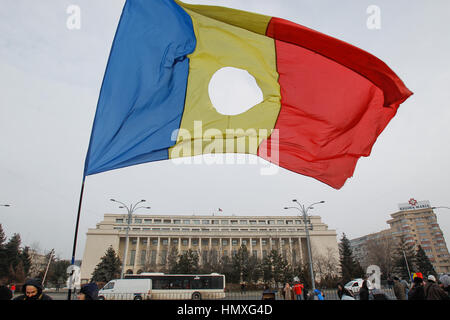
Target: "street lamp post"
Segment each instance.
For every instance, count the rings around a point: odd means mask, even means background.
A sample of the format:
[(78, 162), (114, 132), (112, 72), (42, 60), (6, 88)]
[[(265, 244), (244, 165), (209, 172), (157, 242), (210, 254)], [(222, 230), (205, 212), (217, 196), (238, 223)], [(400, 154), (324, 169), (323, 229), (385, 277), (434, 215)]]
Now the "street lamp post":
[(309, 229), (307, 223), (308, 223), (307, 218), (307, 214), (309, 209), (313, 209), (313, 205), (318, 204), (325, 203), (325, 201), (322, 201), (314, 203), (305, 208), (305, 206), (300, 204), (296, 199), (292, 200), (292, 201), (298, 205), (298, 207), (286, 207), (283, 209), (295, 209), (299, 210), (302, 214), (305, 226), (306, 235), (307, 239), (307, 244), (309, 263), (311, 279), (312, 289), (313, 294), (315, 290), (315, 279), (314, 275), (312, 257), (310, 241)]
[(152, 207), (148, 207), (140, 206), (142, 207), (137, 207), (140, 203), (144, 202), (147, 200), (142, 200), (133, 205), (134, 204), (130, 204), (130, 206), (128, 206), (122, 202), (118, 201), (114, 199), (110, 199), (111, 201), (116, 202), (121, 204), (123, 205), (118, 208), (124, 208), (128, 211), (127, 218), (127, 227), (126, 232), (125, 249), (124, 254), (121, 271), (121, 275), (120, 278), (123, 279), (126, 260), (127, 256), (128, 248), (128, 244), (129, 232), (132, 216), (133, 213), (137, 210), (141, 208), (149, 209)]

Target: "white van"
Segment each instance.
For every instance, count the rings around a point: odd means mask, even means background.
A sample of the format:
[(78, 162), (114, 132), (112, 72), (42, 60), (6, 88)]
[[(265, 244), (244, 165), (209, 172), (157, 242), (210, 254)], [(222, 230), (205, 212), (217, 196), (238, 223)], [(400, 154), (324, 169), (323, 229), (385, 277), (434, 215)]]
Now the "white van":
[(98, 298), (100, 300), (146, 300), (151, 298), (152, 283), (152, 279), (115, 279), (110, 281), (100, 290), (99, 289)]

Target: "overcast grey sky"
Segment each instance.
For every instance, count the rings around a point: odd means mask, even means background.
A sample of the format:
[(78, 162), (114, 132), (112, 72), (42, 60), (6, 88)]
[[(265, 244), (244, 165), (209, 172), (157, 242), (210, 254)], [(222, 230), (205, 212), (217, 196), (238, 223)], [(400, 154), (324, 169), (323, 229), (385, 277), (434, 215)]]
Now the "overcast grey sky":
[[(313, 210), (330, 228), (353, 238), (388, 228), (386, 222), (398, 209), (397, 205), (410, 199), (429, 200), (433, 206), (450, 206), (449, 188), (450, 178), (450, 107), (450, 75), (448, 21), (450, 2), (446, 0), (342, 0), (221, 0), (199, 1), (185, 1), (191, 3), (221, 5), (284, 18), (346, 41), (374, 54), (388, 64), (415, 94), (402, 104), (396, 116), (377, 140), (369, 158), (360, 158), (353, 177), (338, 191), (316, 180), (280, 168), (276, 175), (260, 175), (261, 168), (268, 165), (177, 165), (170, 161), (154, 162), (103, 173), (87, 177), (76, 258), (82, 258), (87, 230), (103, 219), (104, 213), (126, 213), (108, 200), (112, 197), (129, 204), (145, 198), (152, 209), (147, 213), (164, 214), (210, 214), (221, 207), (226, 215), (293, 215), (297, 213), (283, 210), (294, 197), (306, 205), (321, 200), (327, 201)], [(47, 252), (53, 247), (61, 258), (70, 259), (84, 162), (99, 92), (110, 49), (124, 0), (2, 0), (0, 16), (0, 203), (10, 203), (11, 208), (0, 207), (0, 221), (8, 237), (19, 232), (25, 245), (34, 245)], [(69, 30), (66, 25), (69, 5), (77, 5), (81, 10), (81, 29)], [(371, 4), (381, 8), (381, 29), (369, 30), (366, 23), (369, 16), (366, 11)], [(446, 240), (450, 245), (450, 210), (435, 210)]]

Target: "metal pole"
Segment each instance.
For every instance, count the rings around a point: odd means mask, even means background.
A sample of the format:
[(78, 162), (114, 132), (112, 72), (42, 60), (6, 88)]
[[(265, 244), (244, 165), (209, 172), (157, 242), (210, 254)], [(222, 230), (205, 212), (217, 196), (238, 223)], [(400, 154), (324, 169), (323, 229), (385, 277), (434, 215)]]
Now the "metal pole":
[(314, 294), (315, 288), (315, 280), (313, 268), (312, 256), (311, 249), (309, 231), (309, 227), (307, 224), (307, 208), (306, 210), (303, 206), (302, 210), (303, 212), (303, 217), (304, 221), (306, 234), (307, 238), (307, 242), (308, 254), (310, 270), (312, 289), (313, 294)]
[(122, 261), (121, 277), (119, 278), (123, 279), (124, 275), (125, 263), (126, 263), (128, 247), (129, 231), (132, 215), (132, 214), (131, 210), (126, 207), (127, 211), (128, 211), (127, 226), (126, 233), (125, 248), (123, 262)]
[(54, 249), (52, 249), (50, 253), (49, 260), (47, 266), (42, 282), (42, 286), (46, 286), (44, 285), (46, 277), (49, 267), (49, 266), (51, 262), (54, 251)]
[(402, 248), (402, 250), (406, 264), (408, 273), (409, 280), (411, 280), (411, 275), (408, 263), (404, 250)]
[[(86, 176), (84, 175), (83, 174), (82, 184), (80, 194), (79, 203), (76, 221), (74, 237), (73, 246), (73, 250), (72, 254), (71, 265), (75, 265), (75, 256), (76, 250), (77, 240), (79, 225), (81, 210), (82, 203), (84, 190), (85, 180)], [(71, 282), (70, 280), (67, 300), (71, 300), (72, 289), (71, 288)], [(69, 277), (72, 277), (74, 270), (72, 270), (71, 275), (70, 273)]]

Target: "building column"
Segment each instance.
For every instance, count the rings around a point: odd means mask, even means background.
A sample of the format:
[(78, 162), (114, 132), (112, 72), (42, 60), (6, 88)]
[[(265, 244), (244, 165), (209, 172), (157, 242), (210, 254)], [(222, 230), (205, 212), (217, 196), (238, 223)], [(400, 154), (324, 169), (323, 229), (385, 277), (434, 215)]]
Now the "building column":
[(145, 264), (151, 265), (150, 264), (151, 255), (150, 248), (150, 237), (147, 237), (147, 242), (146, 253)]
[(139, 256), (140, 256), (139, 254), (140, 242), (139, 244), (140, 240), (140, 237), (136, 237), (137, 240), (136, 245), (136, 250), (135, 248), (136, 252), (134, 262), (133, 269), (133, 273), (135, 273), (135, 269), (139, 264), (140, 260), (138, 260)]
[(299, 244), (299, 258), (301, 265), (304, 261), (303, 260), (302, 245), (301, 237), (298, 238)]
[(258, 242), (259, 240), (260, 250), (260, 258), (262, 262), (263, 256), (263, 252), (262, 243), (262, 239), (260, 236), (259, 238)]
[(282, 237), (278, 238), (278, 242), (279, 254), (283, 255), (282, 254), (283, 250), (282, 243), (282, 238), (280, 238)]
[(295, 264), (294, 263), (294, 253), (292, 249), (292, 238), (290, 237), (288, 238), (289, 244), (289, 253), (291, 257), (291, 265)]
[(182, 238), (180, 236), (178, 239), (178, 254), (181, 254), (181, 242)]
[(158, 241), (157, 246), (156, 263), (157, 266), (158, 264), (158, 260), (160, 256), (160, 237), (157, 237), (158, 240), (156, 241)]

